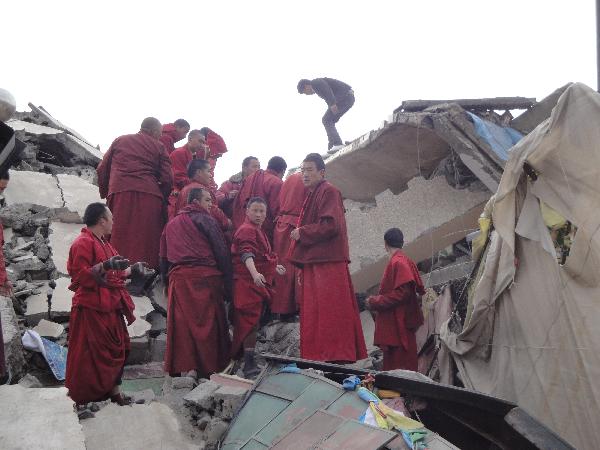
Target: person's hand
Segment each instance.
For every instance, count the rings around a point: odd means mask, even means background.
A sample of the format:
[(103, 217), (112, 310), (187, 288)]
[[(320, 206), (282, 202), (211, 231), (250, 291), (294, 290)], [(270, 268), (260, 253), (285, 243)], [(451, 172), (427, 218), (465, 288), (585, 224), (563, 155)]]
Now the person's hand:
[(0, 287), (0, 295), (1, 295), (5, 297), (11, 297), (13, 294), (13, 287), (11, 282), (7, 279), (5, 283), (1, 286)]
[(237, 195), (239, 192), (239, 190), (233, 190), (228, 193), (228, 198), (230, 199), (234, 199)]
[(297, 241), (300, 239), (300, 233), (299, 228), (295, 228), (290, 234), (291, 239)]
[(253, 280), (256, 286), (261, 287), (265, 287), (266, 283), (266, 279), (265, 278), (262, 274), (257, 272), (257, 273), (253, 275)]
[(371, 310), (372, 309), (371, 306), (370, 301), (372, 297), (369, 297), (365, 300), (364, 305), (367, 310)]
[(338, 106), (335, 104), (334, 104), (330, 106), (330, 109), (333, 114), (338, 114), (339, 112)]
[(286, 272), (286, 270), (284, 266), (282, 265), (277, 265), (276, 268), (277, 273), (280, 275), (284, 275)]
[(117, 255), (110, 258), (102, 263), (104, 270), (123, 270), (127, 269), (130, 265), (130, 261), (122, 256), (121, 255)]

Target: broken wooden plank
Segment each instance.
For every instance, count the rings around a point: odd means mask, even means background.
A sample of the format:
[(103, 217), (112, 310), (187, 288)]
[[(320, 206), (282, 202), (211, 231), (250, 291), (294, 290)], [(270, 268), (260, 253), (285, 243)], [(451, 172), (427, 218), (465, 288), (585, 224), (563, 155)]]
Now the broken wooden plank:
[(432, 106), (443, 104), (454, 103), (459, 105), (465, 109), (474, 110), (500, 110), (523, 109), (528, 109), (536, 104), (536, 98), (514, 97), (498, 97), (494, 98), (470, 99), (436, 100), (411, 100), (403, 101), (400, 107), (395, 110), (394, 113), (402, 111), (407, 112), (412, 112), (421, 111)]

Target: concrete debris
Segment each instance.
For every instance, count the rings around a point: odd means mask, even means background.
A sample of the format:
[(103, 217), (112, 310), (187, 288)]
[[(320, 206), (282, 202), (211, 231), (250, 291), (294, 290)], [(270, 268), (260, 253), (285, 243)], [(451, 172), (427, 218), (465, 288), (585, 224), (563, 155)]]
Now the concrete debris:
[(34, 376), (28, 373), (23, 377), (19, 380), (18, 385), (19, 385), (25, 388), (42, 388), (44, 387), (42, 383)]
[(123, 449), (155, 449), (166, 450), (193, 449), (197, 448), (191, 441), (187, 440), (182, 432), (175, 413), (168, 406), (155, 402), (148, 404), (135, 404), (129, 407), (122, 407), (112, 404), (108, 405), (95, 414), (95, 418), (83, 421), (82, 425), (85, 438), (85, 446), (86, 450)]
[[(70, 316), (72, 297), (72, 292), (67, 288), (70, 284), (70, 279), (62, 277), (55, 280), (57, 286), (54, 288), (51, 303), (52, 320), (61, 319), (67, 320)], [(40, 293), (32, 296), (27, 299), (27, 309), (25, 315), (25, 319), (30, 326), (34, 326), (42, 319), (47, 317), (48, 312), (47, 293), (50, 289), (47, 284), (40, 289)]]
[(209, 380), (201, 383), (183, 398), (187, 405), (203, 410), (215, 410), (214, 397), (214, 393), (220, 388), (219, 384)]
[(51, 388), (29, 389), (19, 385), (4, 386), (0, 386), (0, 421), (2, 428), (0, 435), (0, 448), (7, 449), (59, 449), (86, 450), (83, 431), (73, 407), (74, 403), (67, 395), (67, 388)]
[(65, 329), (63, 325), (44, 319), (41, 319), (39, 323), (32, 329), (35, 331), (41, 336), (49, 339), (54, 340), (58, 339), (65, 331)]
[[(21, 339), (17, 317), (15, 313), (11, 299), (7, 297), (0, 296), (0, 316), (2, 328), (2, 333), (4, 344), (4, 353), (7, 368), (13, 380), (18, 380), (23, 373), (25, 364)], [(0, 448), (7, 448), (1, 445)], [(0, 437), (0, 443), (2, 442)]]
[(66, 276), (68, 275), (66, 266), (70, 247), (75, 238), (78, 236), (83, 226), (80, 224), (64, 223), (55, 221), (50, 224), (49, 244), (52, 250), (52, 259), (59, 274)]
[(300, 338), (299, 323), (291, 323), (275, 321), (268, 324), (259, 330), (256, 349), (258, 353), (271, 353), (289, 356), (299, 356), (299, 346)]
[(182, 377), (178, 377), (172, 378), (172, 383), (171, 385), (173, 389), (183, 389), (192, 390), (196, 385), (197, 384), (195, 379), (191, 377), (183, 376)]

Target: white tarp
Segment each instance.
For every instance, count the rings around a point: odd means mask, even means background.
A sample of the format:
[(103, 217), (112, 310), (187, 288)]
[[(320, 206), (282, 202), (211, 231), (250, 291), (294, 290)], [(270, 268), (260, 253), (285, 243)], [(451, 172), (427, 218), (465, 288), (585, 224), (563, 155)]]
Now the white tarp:
[[(492, 215), (494, 227), (482, 277), (474, 291), (472, 316), (459, 335), (452, 334), (445, 325), (442, 329), (441, 336), (457, 363), (461, 377), (467, 387), (497, 396), (517, 403), (579, 449), (600, 449), (600, 104), (600, 95), (583, 84), (573, 84), (563, 93), (549, 118), (513, 147), (497, 192)], [(540, 199), (578, 227), (569, 256), (564, 266), (558, 265), (553, 245), (540, 211)], [(527, 162), (540, 174), (534, 183), (523, 175), (523, 162)]]

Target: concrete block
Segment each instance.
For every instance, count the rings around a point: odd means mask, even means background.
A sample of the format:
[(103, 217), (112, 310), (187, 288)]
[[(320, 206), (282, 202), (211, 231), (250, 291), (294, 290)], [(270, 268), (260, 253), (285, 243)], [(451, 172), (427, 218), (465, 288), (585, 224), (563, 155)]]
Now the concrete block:
[[(4, 343), (4, 352), (6, 365), (13, 379), (18, 378), (24, 371), (25, 362), (17, 318), (13, 307), (12, 300), (7, 297), (0, 296), (0, 316), (2, 328), (2, 335)], [(0, 436), (0, 444), (2, 442)], [(0, 448), (4, 448), (1, 444)]]
[(218, 418), (213, 418), (207, 425), (204, 434), (205, 440), (207, 441), (207, 445), (216, 445), (221, 438), (227, 430), (230, 424)]
[(39, 323), (35, 326), (33, 330), (37, 332), (40, 336), (54, 340), (58, 339), (65, 331), (65, 329), (63, 325), (44, 319), (41, 319)]
[(218, 384), (211, 381), (207, 381), (200, 384), (187, 394), (183, 398), (186, 405), (197, 407), (204, 410), (210, 410), (214, 409), (215, 403), (214, 398), (214, 394), (220, 387)]
[[(67, 289), (70, 283), (70, 278), (61, 277), (56, 280), (56, 287), (53, 292), (52, 303), (52, 318), (68, 318), (70, 314), (73, 292)], [(27, 307), (25, 317), (28, 325), (33, 326), (37, 324), (42, 318), (47, 318), (48, 305), (47, 304), (47, 292), (49, 288), (46, 284), (40, 288), (41, 293), (27, 297)]]
[(166, 334), (162, 333), (155, 338), (150, 338), (150, 343), (151, 361), (160, 362), (164, 361), (164, 357), (166, 350), (166, 346), (167, 338)]
[(240, 405), (248, 391), (246, 388), (231, 386), (220, 386), (218, 390), (214, 394), (214, 398), (217, 405), (216, 415), (224, 419), (232, 419), (239, 405)]
[(86, 208), (90, 203), (101, 202), (98, 187), (74, 175), (62, 174), (58, 174), (57, 177), (59, 186), (62, 191), (63, 198), (66, 206), (70, 211), (77, 212), (82, 219)]
[(86, 449), (83, 431), (73, 407), (74, 403), (67, 395), (67, 389), (63, 387), (55, 388), (28, 389), (18, 385), (0, 386), (0, 421), (2, 428), (0, 435), (0, 448), (7, 449), (59, 449), (82, 450)]
[(19, 385), (25, 388), (43, 388), (43, 386), (41, 382), (34, 376), (30, 374), (25, 374), (25, 376), (20, 379), (18, 383), (18, 385)]
[(110, 404), (99, 411), (94, 419), (83, 421), (82, 425), (85, 438), (85, 445), (87, 450), (121, 449), (172, 450), (180, 449), (185, 450), (196, 448), (186, 437), (179, 424), (177, 417), (172, 409), (165, 405), (157, 402), (139, 405), (135, 404), (130, 407), (122, 407)]
[(18, 171), (10, 170), (10, 186), (5, 192), (5, 196), (7, 204), (26, 203), (43, 206), (50, 208), (59, 208), (64, 206), (61, 193), (57, 183), (57, 179), (50, 175), (45, 173), (28, 171)]
[(132, 299), (135, 305), (134, 315), (138, 318), (146, 319), (147, 315), (154, 310), (154, 308), (149, 298), (144, 296), (132, 296)]
[(191, 377), (184, 376), (178, 377), (171, 378), (171, 385), (172, 389), (180, 390), (181, 389), (186, 389), (191, 391), (196, 385), (196, 380)]
[(77, 224), (57, 222), (51, 222), (50, 227), (49, 243), (52, 251), (52, 259), (58, 272), (64, 275), (68, 275), (67, 268), (67, 263), (69, 252), (71, 245), (80, 232), (83, 226), (81, 224)]
[(150, 330), (151, 326), (148, 322), (141, 318), (137, 318), (132, 324), (127, 327), (128, 333), (131, 338), (135, 338), (146, 337), (149, 330)]

